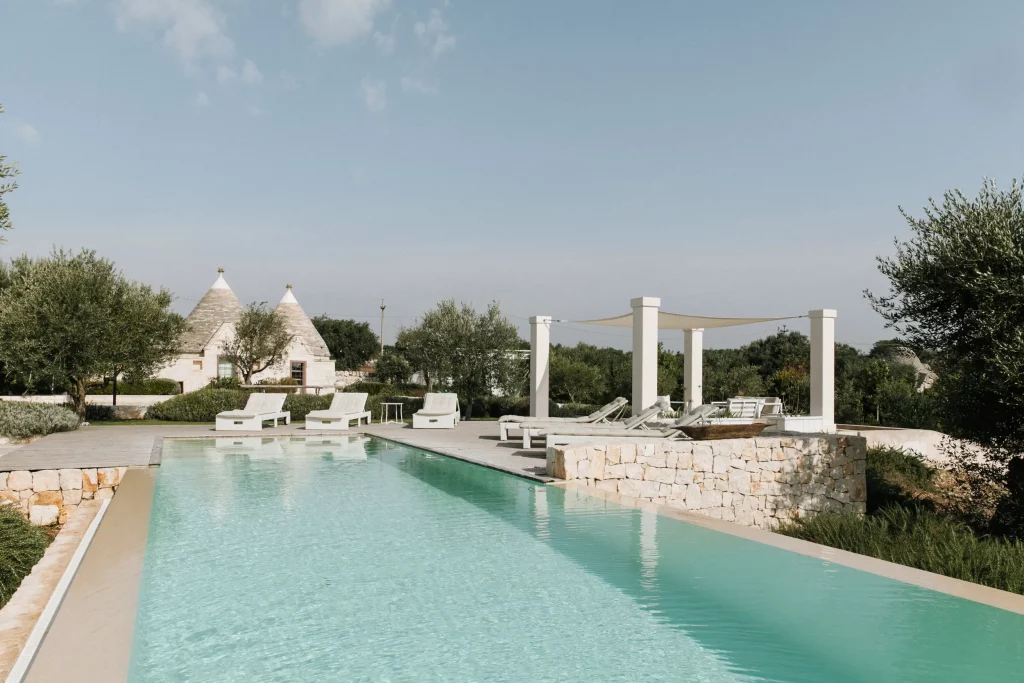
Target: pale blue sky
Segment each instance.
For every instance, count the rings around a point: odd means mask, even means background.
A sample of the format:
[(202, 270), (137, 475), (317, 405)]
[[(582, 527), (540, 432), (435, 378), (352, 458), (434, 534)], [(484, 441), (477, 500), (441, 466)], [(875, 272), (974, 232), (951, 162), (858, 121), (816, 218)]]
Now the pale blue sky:
[[(1024, 174), (1021, 136), (1024, 4), (1009, 2), (683, 2), (380, 0), (4, 0), (0, 12), (0, 104), (0, 150), (21, 164), (20, 189), (9, 197), (15, 228), (0, 255), (47, 252), (51, 245), (94, 247), (135, 278), (174, 290), (185, 313), (213, 281), (220, 265), (240, 299), (277, 301), (289, 281), (307, 312), (374, 319), (381, 296), (388, 302), (389, 332), (446, 296), (483, 305), (496, 298), (508, 315), (580, 319), (624, 313), (632, 296), (660, 296), (667, 311), (708, 315), (787, 315), (825, 306), (839, 309), (838, 339), (864, 345), (887, 334), (860, 291), (881, 286), (873, 256), (891, 252), (892, 237), (907, 235), (897, 204), (917, 213), (928, 197), (955, 186), (974, 194), (985, 175), (1005, 183)], [(553, 341), (628, 345), (628, 330), (582, 333), (561, 327)], [(775, 329), (761, 326), (708, 333), (709, 346), (739, 344)], [(680, 347), (681, 332), (662, 336), (671, 349)]]

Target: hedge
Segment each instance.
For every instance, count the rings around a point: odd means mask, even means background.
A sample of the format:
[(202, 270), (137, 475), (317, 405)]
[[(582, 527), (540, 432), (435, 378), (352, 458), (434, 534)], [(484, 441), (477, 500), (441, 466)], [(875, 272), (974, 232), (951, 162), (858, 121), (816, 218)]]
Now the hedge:
[(7, 504), (0, 505), (0, 608), (7, 603), (20, 585), (23, 579), (43, 556), (44, 552), (50, 541), (50, 537), (44, 529), (34, 526), (24, 517), (19, 507)]
[(26, 402), (2, 401), (0, 405), (0, 436), (11, 438), (23, 438), (36, 435), (44, 435), (56, 432), (72, 431), (78, 428), (79, 420), (76, 413), (63, 406), (58, 405)]
[[(217, 414), (224, 411), (244, 408), (249, 396), (249, 391), (238, 389), (221, 389), (209, 387), (184, 394), (151, 406), (146, 413), (146, 419), (188, 422), (214, 422)], [(290, 394), (286, 396), (283, 409), (291, 412), (292, 421), (303, 421), (309, 411), (329, 408), (332, 398), (330, 394), (316, 395)]]
[(217, 414), (224, 411), (243, 409), (248, 399), (249, 392), (237, 389), (221, 389), (208, 387), (203, 389), (183, 394), (150, 406), (146, 414), (146, 419), (189, 422), (214, 422)]
[[(155, 378), (134, 382), (123, 381), (118, 383), (118, 395), (177, 395), (181, 394), (179, 383), (170, 379)], [(87, 393), (95, 395), (113, 395), (113, 383), (93, 384), (88, 387)]]

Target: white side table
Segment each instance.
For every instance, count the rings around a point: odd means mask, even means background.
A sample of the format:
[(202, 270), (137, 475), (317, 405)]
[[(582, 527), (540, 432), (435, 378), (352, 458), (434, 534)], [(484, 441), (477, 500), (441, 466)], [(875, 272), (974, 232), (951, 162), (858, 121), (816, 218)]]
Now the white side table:
[[(403, 409), (404, 405), (403, 403), (392, 403), (386, 402), (381, 404), (381, 417), (380, 424), (397, 423), (404, 423)], [(394, 412), (395, 419), (391, 420), (391, 413)], [(394, 407), (394, 411), (392, 411), (392, 407)]]

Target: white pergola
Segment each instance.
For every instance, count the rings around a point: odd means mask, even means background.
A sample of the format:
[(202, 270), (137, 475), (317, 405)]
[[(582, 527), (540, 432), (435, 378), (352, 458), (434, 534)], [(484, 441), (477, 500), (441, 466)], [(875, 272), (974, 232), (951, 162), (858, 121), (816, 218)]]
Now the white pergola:
[[(702, 404), (702, 377), (703, 373), (702, 350), (704, 330), (808, 317), (811, 323), (810, 338), (811, 416), (820, 418), (825, 431), (834, 431), (834, 327), (837, 314), (833, 309), (810, 310), (806, 316), (747, 318), (731, 318), (698, 316), (661, 312), (659, 297), (639, 297), (631, 300), (631, 312), (611, 318), (577, 321), (582, 323), (620, 327), (633, 327), (632, 407), (635, 412), (653, 405), (657, 398), (657, 350), (659, 329), (683, 330), (684, 334), (684, 402), (689, 410)], [(550, 316), (530, 317), (531, 333), (531, 417), (547, 417), (549, 404), (550, 331), (552, 320)]]

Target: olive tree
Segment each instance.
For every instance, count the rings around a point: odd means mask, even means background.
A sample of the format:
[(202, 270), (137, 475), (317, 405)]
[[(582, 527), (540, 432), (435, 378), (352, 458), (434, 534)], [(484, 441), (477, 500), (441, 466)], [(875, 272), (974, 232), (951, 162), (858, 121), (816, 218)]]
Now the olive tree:
[[(5, 156), (0, 155), (0, 231), (10, 230), (12, 226), (9, 214), (9, 209), (4, 199), (4, 195), (16, 189), (18, 185), (12, 180), (19, 172), (15, 163), (7, 161)], [(0, 233), (0, 245), (6, 241)], [(0, 114), (3, 114), (3, 108), (0, 104)]]
[(267, 306), (266, 302), (249, 304), (240, 316), (236, 324), (234, 336), (225, 344), (221, 353), (222, 358), (231, 362), (242, 376), (243, 384), (250, 384), (254, 375), (282, 362), (293, 337), (287, 328), (284, 317)]
[(370, 328), (369, 323), (345, 319), (334, 319), (324, 315), (313, 317), (312, 323), (326, 343), (331, 355), (340, 370), (358, 370), (377, 354), (380, 348), (380, 340)]
[(519, 336), (517, 328), (503, 316), (497, 303), (491, 303), (484, 312), (478, 312), (469, 304), (458, 305), (450, 298), (439, 303), (435, 309), (424, 314), (416, 326), (399, 330), (396, 346), (415, 369), (424, 372), (429, 388), (442, 383), (459, 395), (467, 416), (471, 417), (474, 403), (499, 391), (510, 394), (521, 388), (522, 367), (527, 362), (521, 352), (527, 345)]
[(186, 322), (170, 309), (172, 295), (164, 289), (158, 291), (127, 279), (110, 261), (97, 257), (94, 251), (84, 250), (76, 254), (56, 249), (49, 257), (37, 259), (22, 257), (13, 260), (6, 276), (6, 285), (0, 292), (0, 362), (8, 372), (30, 385), (33, 377), (48, 377), (66, 390), (79, 415), (84, 417), (86, 390), (89, 380), (129, 370), (136, 375), (147, 375), (168, 361), (175, 353)]
[(890, 291), (882, 296), (865, 292), (872, 305), (909, 345), (935, 353), (944, 370), (939, 381), (942, 427), (955, 436), (975, 441), (1007, 459), (1024, 454), (1024, 327), (1024, 209), (1021, 186), (1015, 182), (1005, 192), (986, 179), (977, 198), (970, 200), (959, 191), (946, 192), (941, 203), (931, 200), (919, 219), (901, 210), (911, 230), (911, 239), (895, 242), (896, 256), (878, 258), (879, 271), (889, 279)]

